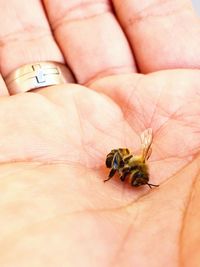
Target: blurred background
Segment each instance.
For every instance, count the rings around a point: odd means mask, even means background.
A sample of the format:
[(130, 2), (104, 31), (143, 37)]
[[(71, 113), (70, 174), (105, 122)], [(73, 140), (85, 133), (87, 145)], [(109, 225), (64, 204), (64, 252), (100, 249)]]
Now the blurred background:
[(200, 15), (200, 0), (192, 0), (194, 6), (198, 14)]

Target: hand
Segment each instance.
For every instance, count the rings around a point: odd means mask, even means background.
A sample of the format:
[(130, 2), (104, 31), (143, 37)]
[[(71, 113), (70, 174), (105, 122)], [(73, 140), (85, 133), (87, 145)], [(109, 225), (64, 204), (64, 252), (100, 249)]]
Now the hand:
[[(169, 16), (171, 4), (153, 6), (143, 10), (144, 18), (139, 20), (137, 16), (139, 7), (133, 2), (118, 6), (119, 1), (114, 1), (116, 12), (135, 54), (132, 55), (123, 33), (117, 28), (119, 34), (112, 41), (112, 50), (109, 46), (108, 33), (103, 43), (94, 38), (100, 37), (93, 32), (87, 39), (88, 45), (79, 44), (76, 36), (77, 24), (84, 37), (84, 26), (92, 30), (102, 26), (105, 30), (99, 30), (102, 37), (106, 30), (116, 35), (117, 22), (107, 23), (107, 19), (114, 20), (111, 15), (97, 16), (98, 24), (87, 25), (91, 20), (73, 20), (80, 9), (73, 9), (76, 13), (70, 13), (73, 19), (65, 24), (64, 7), (70, 8), (64, 1), (44, 1), (52, 28), (57, 24), (55, 28), (55, 35), (60, 46), (79, 83), (87, 84), (89, 89), (80, 85), (70, 84), (46, 88), (37, 92), (5, 97), (0, 99), (0, 134), (2, 155), (0, 192), (1, 222), (1, 266), (106, 266), (153, 266), (196, 266), (194, 262), (199, 262), (198, 248), (199, 242), (198, 228), (199, 216), (198, 199), (199, 183), (199, 98), (199, 70), (162, 70), (176, 68), (191, 68), (199, 65), (199, 46), (192, 50), (199, 41), (196, 32), (199, 26), (197, 20), (188, 7), (174, 9), (173, 17)], [(147, 187), (133, 188), (120, 182), (117, 176), (108, 182), (102, 183), (108, 174), (104, 161), (107, 153), (113, 148), (125, 145), (136, 151), (140, 146), (139, 135), (144, 129), (151, 127), (154, 131), (153, 153), (149, 161), (152, 182), (161, 186), (151, 190)], [(10, 63), (12, 49), (17, 46), (17, 52), (23, 45), (7, 42), (2, 51), (4, 62), (1, 67), (3, 77), (13, 68), (26, 62), (28, 53), (22, 58), (18, 56)], [(44, 53), (44, 60), (58, 60), (61, 55), (57, 47), (49, 44), (50, 57)], [(163, 25), (169, 25), (166, 34), (172, 29), (173, 21), (182, 21), (172, 30), (177, 37), (176, 43), (163, 33)], [(27, 45), (27, 51), (39, 50), (39, 40), (33, 45)], [(149, 75), (133, 73), (135, 69), (134, 56), (140, 71)], [(101, 51), (94, 56), (94, 49), (98, 44)], [(180, 31), (185, 25), (194, 31)], [(86, 12), (95, 11), (89, 5), (85, 7)], [(130, 28), (126, 26), (132, 17), (135, 17)], [(32, 17), (25, 14), (23, 23)], [(18, 10), (20, 4), (16, 3), (12, 10)], [(148, 44), (148, 49), (141, 48), (143, 43)], [(39, 18), (38, 11), (32, 13)], [(190, 41), (190, 48), (187, 44), (187, 37)], [(42, 17), (36, 21), (42, 22)], [(153, 16), (146, 16), (144, 12)]]

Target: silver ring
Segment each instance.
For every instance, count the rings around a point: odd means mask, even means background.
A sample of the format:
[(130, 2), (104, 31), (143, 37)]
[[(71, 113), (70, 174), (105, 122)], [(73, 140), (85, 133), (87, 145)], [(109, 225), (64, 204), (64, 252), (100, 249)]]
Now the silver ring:
[(57, 62), (47, 61), (42, 62), (37, 62), (29, 64), (24, 65), (18, 68), (9, 74), (5, 79), (7, 85), (9, 90), (10, 94), (15, 94), (23, 92), (26, 92), (31, 90), (53, 85), (69, 83), (74, 82), (74, 79), (69, 69), (63, 64)]

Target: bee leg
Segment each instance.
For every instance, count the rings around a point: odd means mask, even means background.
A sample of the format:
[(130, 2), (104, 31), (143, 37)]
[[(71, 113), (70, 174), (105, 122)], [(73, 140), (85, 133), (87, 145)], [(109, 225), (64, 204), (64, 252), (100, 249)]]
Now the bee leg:
[(120, 177), (121, 181), (124, 182), (126, 177), (128, 174), (129, 173), (123, 173)]
[(120, 153), (117, 153), (114, 163), (116, 163), (117, 166), (123, 167), (124, 166), (124, 162), (122, 157)]
[(111, 169), (111, 170), (107, 179), (103, 181), (105, 182), (111, 179), (114, 175), (116, 171), (115, 169)]
[(159, 185), (156, 185), (147, 183), (147, 184), (152, 190), (152, 186), (157, 187), (159, 187)]
[(121, 177), (120, 175), (120, 179), (123, 183), (124, 182), (126, 177), (124, 173)]
[(134, 155), (131, 155), (127, 156), (125, 159), (124, 157), (124, 162), (127, 163), (133, 156)]

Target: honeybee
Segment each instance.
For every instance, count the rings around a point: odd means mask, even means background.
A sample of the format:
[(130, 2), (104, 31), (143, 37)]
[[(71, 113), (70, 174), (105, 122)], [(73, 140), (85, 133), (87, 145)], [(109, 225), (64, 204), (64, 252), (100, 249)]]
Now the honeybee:
[(129, 182), (132, 186), (137, 187), (143, 185), (147, 185), (151, 188), (153, 187), (151, 186), (158, 187), (159, 185), (149, 183), (149, 175), (147, 161), (150, 156), (152, 151), (151, 146), (153, 137), (151, 128), (144, 130), (140, 137), (141, 139), (141, 155), (136, 155), (132, 154), (128, 148), (122, 148), (114, 149), (107, 155), (106, 160), (106, 164), (107, 168), (111, 168), (108, 178), (104, 182), (108, 181), (114, 176), (117, 171), (121, 180), (121, 181), (125, 181), (126, 177), (128, 177)]

